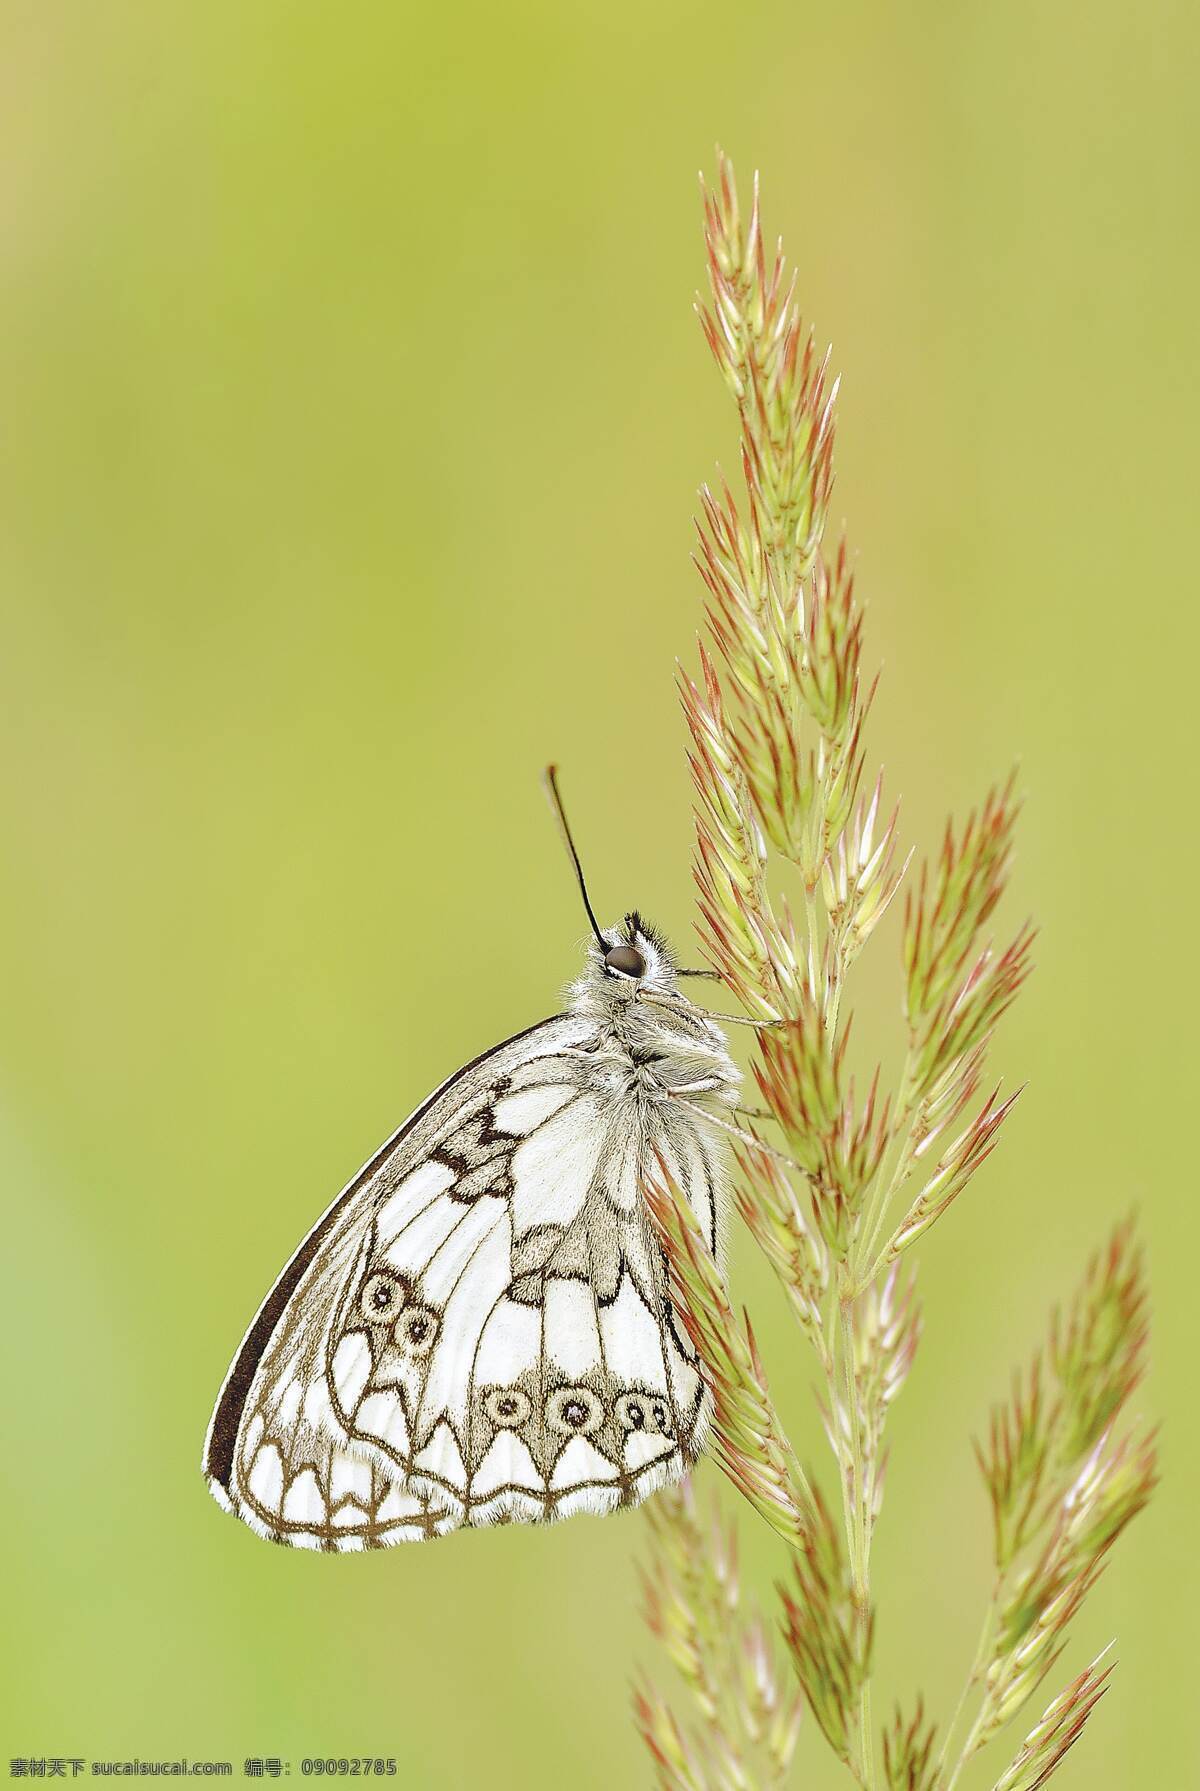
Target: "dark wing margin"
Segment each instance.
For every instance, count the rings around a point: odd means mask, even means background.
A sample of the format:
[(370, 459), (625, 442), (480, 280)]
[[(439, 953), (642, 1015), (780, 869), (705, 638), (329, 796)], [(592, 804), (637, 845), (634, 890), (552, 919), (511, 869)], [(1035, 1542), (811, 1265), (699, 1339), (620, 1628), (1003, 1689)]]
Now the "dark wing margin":
[(246, 1333), (222, 1386), (206, 1437), (202, 1467), (207, 1478), (229, 1498), (237, 1437), (245, 1404), (261, 1359), (297, 1286), (346, 1204), (365, 1186), (387, 1158), (451, 1087), (490, 1059), (544, 1027), (567, 1017), (559, 1014), (520, 1031), (471, 1060), (439, 1085), (385, 1142), (340, 1193), (298, 1247), (275, 1282)]

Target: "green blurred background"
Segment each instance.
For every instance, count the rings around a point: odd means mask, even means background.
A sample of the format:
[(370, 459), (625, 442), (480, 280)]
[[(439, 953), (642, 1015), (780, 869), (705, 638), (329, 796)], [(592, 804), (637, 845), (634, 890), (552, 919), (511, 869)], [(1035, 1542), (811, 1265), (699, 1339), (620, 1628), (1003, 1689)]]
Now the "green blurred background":
[[(688, 938), (690, 807), (672, 662), (690, 653), (700, 588), (688, 565), (694, 487), (734, 445), (730, 409), (688, 307), (702, 273), (695, 176), (718, 140), (765, 180), (769, 221), (799, 262), (805, 308), (844, 374), (835, 521), (847, 517), (869, 606), (868, 658), (887, 662), (871, 736), (919, 843), (1019, 756), (1027, 805), (1008, 921), (1040, 920), (1039, 970), (1001, 1040), (997, 1068), (1030, 1085), (1001, 1151), (922, 1253), (928, 1334), (902, 1403), (878, 1556), (880, 1709), (920, 1688), (944, 1715), (974, 1641), (986, 1585), (987, 1518), (968, 1443), (1055, 1299), (1118, 1214), (1141, 1207), (1158, 1306), (1154, 1377), (1140, 1404), (1165, 1417), (1166, 1484), (1079, 1620), (1061, 1678), (1117, 1635), (1118, 1681), (1059, 1782), (1105, 1788), (1196, 1783), (1198, 1744), (1183, 1677), (1196, 1660), (1195, 1163), (1185, 1132), (1194, 1095), (1194, 791), (1197, 13), (1181, 4), (473, 6), (15, 4), (0, 6), (0, 457), (3, 1053), (0, 1161), (6, 1204), (5, 1751), (151, 1757), (394, 1753), (404, 1786), (602, 1786), (646, 1779), (626, 1690), (644, 1646), (636, 1606), (637, 1518), (498, 1532), (368, 1558), (324, 1559), (267, 1548), (210, 1503), (197, 1468), (209, 1408), (245, 1322), (297, 1239), (360, 1160), (457, 1063), (551, 1010), (576, 965), (584, 923), (536, 779), (556, 755), (604, 915), (635, 903)], [(734, 1257), (794, 1429), (816, 1453), (809, 1380), (771, 1286), (740, 1240)], [(859, 988), (893, 1037), (895, 927)], [(779, 1556), (752, 1519), (743, 1526), (748, 1581), (766, 1590)], [(841, 1784), (810, 1723), (797, 1783)]]

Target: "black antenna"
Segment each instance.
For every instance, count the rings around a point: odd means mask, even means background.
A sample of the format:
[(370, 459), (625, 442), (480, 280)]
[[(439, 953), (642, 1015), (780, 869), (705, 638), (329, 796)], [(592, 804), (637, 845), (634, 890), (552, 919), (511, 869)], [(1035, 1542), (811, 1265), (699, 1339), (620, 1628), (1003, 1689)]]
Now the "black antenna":
[(564, 843), (573, 863), (586, 912), (602, 954), (606, 954), (610, 948), (601, 931), (591, 905), (578, 852), (573, 840), (558, 787), (556, 766), (552, 764), (546, 767), (543, 776), (544, 786)]

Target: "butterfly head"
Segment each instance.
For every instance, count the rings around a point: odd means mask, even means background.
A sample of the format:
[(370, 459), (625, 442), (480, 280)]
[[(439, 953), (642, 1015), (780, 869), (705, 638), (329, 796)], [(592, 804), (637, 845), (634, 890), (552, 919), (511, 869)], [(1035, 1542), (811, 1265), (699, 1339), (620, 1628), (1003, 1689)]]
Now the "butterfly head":
[(620, 1025), (636, 1024), (639, 1016), (648, 1024), (666, 1009), (686, 1018), (696, 1011), (678, 986), (680, 973), (675, 956), (663, 935), (635, 912), (626, 915), (620, 926), (598, 930), (588, 949), (586, 966), (573, 991), (575, 1008)]
[(587, 962), (573, 989), (574, 1004), (599, 1017), (626, 1014), (642, 1000), (678, 998), (676, 960), (664, 937), (636, 912), (628, 914), (620, 925), (596, 931), (587, 949)]
[(619, 927), (596, 930), (583, 972), (570, 991), (570, 1011), (599, 1023), (602, 1035), (615, 1039), (640, 1062), (644, 1054), (657, 1063), (683, 1054), (698, 1077), (715, 1075), (734, 1086), (738, 1076), (731, 1066), (725, 1039), (713, 1016), (692, 1002), (680, 986), (681, 971), (666, 939), (635, 912), (627, 915)]
[(674, 990), (677, 967), (665, 939), (646, 923), (637, 912), (625, 916), (622, 926), (605, 931), (602, 935), (606, 948), (602, 952), (600, 939), (591, 949), (590, 956), (601, 977), (631, 997), (640, 989), (665, 992)]
[(571, 991), (573, 1010), (617, 1025), (624, 1034), (636, 1033), (639, 1023), (650, 1026), (652, 1013), (657, 1009), (659, 1029), (665, 1024), (685, 1027), (724, 1044), (721, 1034), (712, 1024), (713, 1018), (689, 1002), (677, 985), (679, 976), (699, 973), (680, 970), (666, 940), (635, 911), (626, 915), (620, 927), (602, 930), (589, 899), (583, 871), (558, 790), (556, 767), (547, 766), (544, 785), (565, 846), (574, 867), (582, 900), (593, 933), (586, 969)]

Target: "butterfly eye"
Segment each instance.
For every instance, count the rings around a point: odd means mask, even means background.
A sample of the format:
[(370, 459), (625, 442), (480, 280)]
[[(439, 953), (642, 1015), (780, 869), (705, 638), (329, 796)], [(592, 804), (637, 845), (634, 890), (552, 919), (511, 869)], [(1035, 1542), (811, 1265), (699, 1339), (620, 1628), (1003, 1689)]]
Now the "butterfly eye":
[(531, 1415), (532, 1405), (528, 1395), (520, 1388), (492, 1388), (484, 1399), (484, 1411), (489, 1420), (499, 1428), (514, 1428), (523, 1425)]
[(551, 1428), (563, 1435), (591, 1434), (601, 1426), (604, 1416), (604, 1408), (598, 1397), (587, 1388), (561, 1388), (551, 1396), (546, 1405), (546, 1419)]
[(368, 1277), (362, 1288), (359, 1303), (363, 1316), (373, 1323), (390, 1323), (402, 1309), (411, 1292), (410, 1287), (403, 1279), (384, 1272), (377, 1272)]
[(609, 949), (605, 955), (604, 963), (607, 968), (630, 977), (641, 978), (646, 974), (646, 961), (642, 953), (631, 945), (619, 945)]
[(429, 1355), (437, 1340), (439, 1325), (438, 1317), (427, 1308), (417, 1307), (402, 1314), (396, 1324), (394, 1333), (396, 1342), (411, 1355), (419, 1359)]

